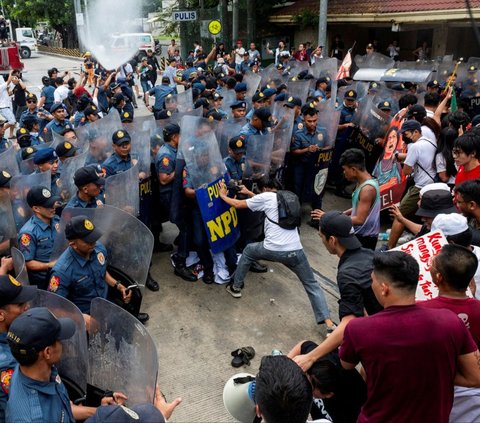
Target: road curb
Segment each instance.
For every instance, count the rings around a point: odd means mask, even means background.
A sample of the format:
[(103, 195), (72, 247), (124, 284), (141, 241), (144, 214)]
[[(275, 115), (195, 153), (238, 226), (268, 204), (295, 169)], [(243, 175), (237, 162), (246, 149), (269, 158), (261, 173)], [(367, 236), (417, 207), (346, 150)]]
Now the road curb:
[(83, 61), (83, 59), (78, 57), (68, 56), (70, 55), (65, 55), (57, 53), (48, 52), (40, 51), (35, 52), (40, 55), (51, 56), (55, 56), (60, 57), (65, 59), (69, 59), (74, 61), (78, 61), (80, 63), (84, 62)]

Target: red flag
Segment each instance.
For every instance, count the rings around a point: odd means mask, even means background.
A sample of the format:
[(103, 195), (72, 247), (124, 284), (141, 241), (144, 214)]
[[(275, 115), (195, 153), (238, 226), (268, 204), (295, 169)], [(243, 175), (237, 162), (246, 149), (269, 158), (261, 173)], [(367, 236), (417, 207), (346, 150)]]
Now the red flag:
[(337, 80), (346, 78), (350, 76), (350, 70), (352, 63), (351, 50), (349, 50), (344, 58), (342, 63), (338, 71), (336, 78)]

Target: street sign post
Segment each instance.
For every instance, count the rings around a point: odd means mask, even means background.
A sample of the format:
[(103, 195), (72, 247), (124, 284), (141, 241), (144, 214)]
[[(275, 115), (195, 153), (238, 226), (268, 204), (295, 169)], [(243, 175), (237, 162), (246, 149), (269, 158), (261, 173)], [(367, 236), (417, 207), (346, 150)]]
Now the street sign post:
[(172, 19), (177, 22), (184, 21), (193, 21), (197, 20), (197, 12), (195, 11), (174, 11), (172, 14)]

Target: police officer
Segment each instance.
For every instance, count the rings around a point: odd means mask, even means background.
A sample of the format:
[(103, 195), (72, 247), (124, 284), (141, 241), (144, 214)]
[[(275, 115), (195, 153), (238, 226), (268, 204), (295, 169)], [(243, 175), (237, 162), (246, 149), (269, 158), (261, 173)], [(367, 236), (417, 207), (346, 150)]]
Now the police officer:
[(73, 302), (79, 308), (82, 313), (90, 314), (91, 301), (96, 297), (107, 298), (108, 286), (116, 289), (120, 292), (125, 303), (129, 302), (131, 298), (131, 292), (107, 272), (107, 249), (98, 241), (103, 234), (86, 216), (80, 215), (72, 218), (65, 228), (65, 235), (70, 245), (61, 255), (53, 267), (49, 281), (48, 290), (66, 298)]
[(17, 144), (18, 144), (20, 148), (24, 148), (32, 145), (32, 141), (31, 136), (29, 132), (26, 128), (19, 128), (16, 133)]
[(36, 116), (39, 120), (39, 130), (42, 131), (50, 121), (55, 118), (45, 109), (38, 106), (38, 100), (36, 95), (32, 93), (28, 93), (26, 96), (26, 103), (27, 109), (23, 111), (21, 115), (20, 114), (19, 125), (22, 127), (27, 116)]
[(17, 363), (10, 351), (7, 341), (7, 332), (12, 322), (21, 314), (28, 309), (28, 302), (34, 299), (36, 295), (36, 287), (32, 286), (23, 286), (16, 279), (9, 275), (1, 275), (0, 278), (0, 421), (4, 423), (5, 417), (5, 411), (9, 393), (11, 380), (15, 367)]
[(267, 85), (267, 86), (262, 89), (262, 91), (264, 95), (264, 107), (268, 107), (272, 106), (274, 98), (277, 92), (276, 89), (273, 88)]
[[(22, 421), (27, 422), (39, 421), (44, 422), (56, 422), (73, 423), (77, 420), (84, 420), (95, 413), (97, 408), (75, 405), (70, 402), (67, 391), (60, 378), (55, 364), (60, 361), (62, 354), (62, 348), (61, 341), (71, 338), (75, 332), (75, 322), (69, 318), (56, 318), (46, 307), (38, 307), (26, 311), (13, 321), (7, 334), (7, 340), (12, 354), (18, 363), (13, 374), (11, 381), (10, 397), (6, 409), (6, 422), (11, 423)], [(127, 400), (124, 394), (115, 392), (112, 396), (102, 399), (101, 405), (115, 403), (114, 399), (121, 405)]]
[(88, 105), (83, 112), (83, 119), (80, 124), (79, 126), (83, 126), (95, 122), (100, 118), (98, 112), (98, 108), (94, 105)]
[(326, 77), (322, 77), (317, 80), (315, 88), (313, 95), (321, 102), (327, 100), (327, 87), (330, 81), (330, 78)]
[(236, 101), (245, 101), (245, 99), (247, 91), (247, 84), (242, 82), (236, 84), (234, 89), (236, 97)]
[(303, 117), (301, 111), (302, 106), (302, 102), (300, 98), (292, 96), (289, 96), (284, 104), (284, 107), (291, 108), (294, 110), (294, 124), (298, 129), (298, 124), (302, 122), (303, 122)]
[(43, 186), (34, 186), (29, 191), (26, 199), (33, 212), (33, 216), (23, 225), (19, 232), (18, 239), (19, 249), (25, 258), (30, 284), (36, 285), (42, 289), (46, 289), (48, 282), (48, 272), (53, 267), (53, 263), (49, 261), (53, 246), (54, 241), (58, 233), (59, 227), (59, 218), (55, 213), (56, 204), (61, 198), (55, 197), (49, 189)]
[(432, 80), (427, 83), (427, 93), (435, 93), (439, 94), (440, 89), (440, 85), (438, 81), (436, 80)]
[(31, 145), (38, 145), (46, 143), (43, 137), (43, 131), (40, 130), (40, 122), (37, 116), (32, 114), (33, 115), (28, 115), (24, 117), (23, 124), (23, 128), (29, 132), (31, 139)]
[(254, 110), (258, 109), (264, 106), (265, 102), (265, 96), (263, 92), (259, 91), (253, 95), (252, 100), (252, 107), (249, 111), (246, 116), (247, 121), (251, 120), (253, 116)]
[(112, 134), (112, 143), (114, 151), (111, 156), (104, 161), (102, 165), (106, 178), (107, 177), (126, 171), (132, 167), (132, 158), (130, 154), (131, 148), (131, 138), (129, 134), (126, 130), (118, 130)]
[[(155, 161), (156, 174), (158, 175), (159, 185), (159, 194), (160, 214), (162, 217), (162, 222), (169, 220), (173, 186), (175, 175), (177, 152), (178, 145), (180, 141), (180, 128), (178, 124), (171, 123), (165, 126), (163, 133), (164, 145), (159, 149)], [(191, 282), (196, 281), (196, 278), (186, 266), (186, 257), (188, 254), (188, 249), (186, 239), (188, 235), (185, 226), (179, 225), (179, 249), (181, 254), (177, 254), (178, 259), (175, 262), (174, 273), (183, 279)]]
[(4, 125), (7, 121), (2, 118), (0, 118), (0, 153), (4, 152), (6, 150), (12, 146), (12, 143), (4, 137), (4, 134), (5, 130)]
[(40, 173), (50, 171), (51, 179), (51, 190), (53, 195), (57, 195), (58, 189), (57, 182), (60, 176), (58, 156), (53, 148), (47, 147), (48, 148), (39, 149), (35, 154), (33, 160), (34, 163), (37, 167), (36, 173)]
[(386, 113), (386, 114), (391, 115), (392, 111), (392, 107), (390, 102), (388, 101), (381, 101), (377, 106), (377, 108), (381, 110)]
[(65, 119), (66, 115), (66, 111), (62, 103), (56, 103), (51, 107), (50, 111), (54, 119), (49, 122), (45, 127), (43, 131), (45, 139), (48, 141), (54, 140), (53, 139), (52, 131), (61, 134), (67, 127), (71, 128), (72, 127), (69, 122)]
[(65, 140), (58, 144), (55, 149), (55, 152), (61, 163), (64, 163), (66, 159), (73, 157), (77, 155), (79, 151), (79, 148), (75, 147), (70, 141)]
[[(345, 191), (346, 181), (343, 175), (342, 169), (339, 163), (341, 155), (348, 147), (348, 140), (354, 128), (353, 118), (355, 113), (356, 107), (357, 94), (355, 90), (349, 90), (345, 93), (343, 102), (339, 109), (341, 113), (338, 128), (332, 159), (329, 169), (329, 175), (331, 175), (332, 181), (335, 186), (335, 195), (346, 198), (351, 198), (351, 195)], [(378, 89), (378, 84), (376, 84), (374, 88), (370, 83), (371, 89)]]
[(245, 101), (236, 101), (230, 105), (232, 116), (235, 119), (241, 119), (245, 118), (246, 114), (246, 110), (247, 106)]
[(76, 195), (71, 198), (65, 208), (96, 208), (104, 204), (101, 199), (101, 190), (105, 183), (105, 179), (98, 175), (94, 167), (90, 166), (85, 166), (77, 170), (74, 175), (74, 182), (78, 189)]
[[(176, 93), (176, 88), (169, 86), (170, 82), (169, 78), (164, 76), (162, 79), (162, 84), (155, 86), (145, 93), (144, 98), (145, 104), (148, 109), (155, 115), (163, 109), (165, 108), (165, 99), (168, 94), (172, 93)], [(149, 105), (150, 97), (152, 94), (155, 98), (154, 106), (152, 107)]]
[(223, 104), (223, 96), (217, 92), (214, 92), (211, 97), (212, 101), (212, 107), (214, 110), (222, 115), (222, 118), (227, 118), (227, 113), (221, 109), (221, 108)]
[(229, 155), (224, 160), (225, 165), (228, 173), (231, 179), (241, 182), (243, 177), (243, 173), (245, 166), (245, 159), (246, 147), (245, 136), (241, 135), (240, 136), (234, 137), (229, 140), (228, 147), (228, 151)]
[(270, 110), (266, 107), (262, 107), (254, 110), (251, 121), (241, 128), (240, 135), (246, 135), (246, 141), (248, 144), (248, 137), (252, 135), (264, 135), (268, 133), (270, 128), (273, 124), (272, 120), (272, 116)]

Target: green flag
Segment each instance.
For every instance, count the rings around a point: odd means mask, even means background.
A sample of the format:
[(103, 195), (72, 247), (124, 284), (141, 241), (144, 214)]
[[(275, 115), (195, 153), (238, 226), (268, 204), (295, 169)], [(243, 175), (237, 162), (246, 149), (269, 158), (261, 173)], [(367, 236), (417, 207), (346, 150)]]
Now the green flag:
[(457, 101), (456, 96), (455, 89), (453, 89), (451, 101), (450, 106), (450, 111), (453, 112), (457, 111)]

